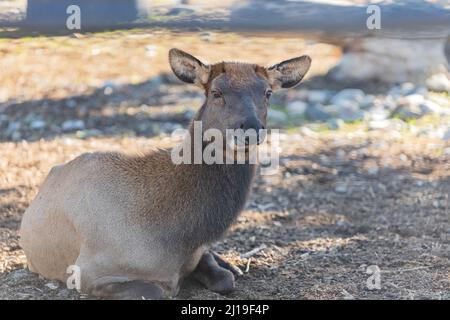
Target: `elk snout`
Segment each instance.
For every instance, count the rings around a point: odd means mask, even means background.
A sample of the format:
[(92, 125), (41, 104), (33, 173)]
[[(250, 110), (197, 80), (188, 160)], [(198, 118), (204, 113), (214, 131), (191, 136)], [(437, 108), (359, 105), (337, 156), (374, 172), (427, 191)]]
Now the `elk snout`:
[(252, 145), (255, 144), (259, 145), (264, 141), (265, 135), (262, 130), (266, 127), (255, 117), (248, 117), (239, 123), (239, 125), (236, 129), (235, 142), (238, 144)]

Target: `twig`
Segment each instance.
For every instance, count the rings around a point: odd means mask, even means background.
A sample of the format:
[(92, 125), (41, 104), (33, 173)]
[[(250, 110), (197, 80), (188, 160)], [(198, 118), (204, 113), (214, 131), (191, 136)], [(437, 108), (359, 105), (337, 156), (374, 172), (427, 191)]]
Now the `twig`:
[(249, 258), (251, 257), (260, 251), (268, 247), (266, 246), (268, 245), (263, 244), (258, 247), (251, 250), (243, 254), (241, 254), (241, 258)]
[(248, 273), (249, 271), (250, 265), (252, 258), (251, 257), (249, 258), (248, 259), (246, 266), (245, 273)]
[(422, 266), (420, 267), (411, 268), (407, 269), (391, 270), (386, 270), (388, 271), (381, 270), (382, 273), (390, 273), (405, 272), (414, 271), (424, 269), (428, 269), (432, 267), (433, 266)]

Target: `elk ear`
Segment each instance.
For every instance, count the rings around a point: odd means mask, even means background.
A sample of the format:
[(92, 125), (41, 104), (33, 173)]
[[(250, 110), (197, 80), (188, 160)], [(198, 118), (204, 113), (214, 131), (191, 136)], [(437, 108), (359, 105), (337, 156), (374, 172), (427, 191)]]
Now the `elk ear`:
[(266, 69), (270, 84), (272, 85), (273, 89), (288, 88), (292, 87), (298, 84), (303, 78), (309, 69), (311, 64), (311, 58), (305, 54), (304, 56), (298, 57), (288, 60), (282, 62), (278, 64), (272, 66)]
[(172, 70), (177, 77), (181, 80), (188, 83), (193, 83), (202, 86), (207, 83), (209, 76), (210, 71), (210, 67), (205, 65), (199, 60), (193, 56), (185, 52), (174, 48), (169, 51), (169, 60)]

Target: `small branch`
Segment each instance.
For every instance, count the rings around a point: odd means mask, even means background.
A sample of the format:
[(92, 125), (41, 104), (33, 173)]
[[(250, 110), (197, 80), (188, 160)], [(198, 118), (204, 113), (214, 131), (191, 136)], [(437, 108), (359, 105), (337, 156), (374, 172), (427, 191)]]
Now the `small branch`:
[(250, 259), (249, 257), (246, 265), (246, 268), (244, 272), (247, 273), (249, 272), (250, 264), (252, 259), (250, 256)]
[(241, 258), (249, 258), (253, 256), (260, 251), (268, 247), (266, 246), (268, 245), (263, 244), (258, 247), (251, 250), (243, 254), (241, 254)]

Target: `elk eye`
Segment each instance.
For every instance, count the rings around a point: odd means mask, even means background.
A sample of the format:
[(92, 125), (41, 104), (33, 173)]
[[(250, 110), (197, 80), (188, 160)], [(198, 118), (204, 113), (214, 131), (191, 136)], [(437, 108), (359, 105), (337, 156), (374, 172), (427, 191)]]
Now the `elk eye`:
[(212, 91), (212, 94), (215, 99), (218, 99), (222, 97), (222, 93), (220, 91), (214, 90), (216, 91)]
[(265, 93), (266, 98), (269, 99), (271, 96), (273, 92), (271, 91), (273, 90), (268, 89)]

